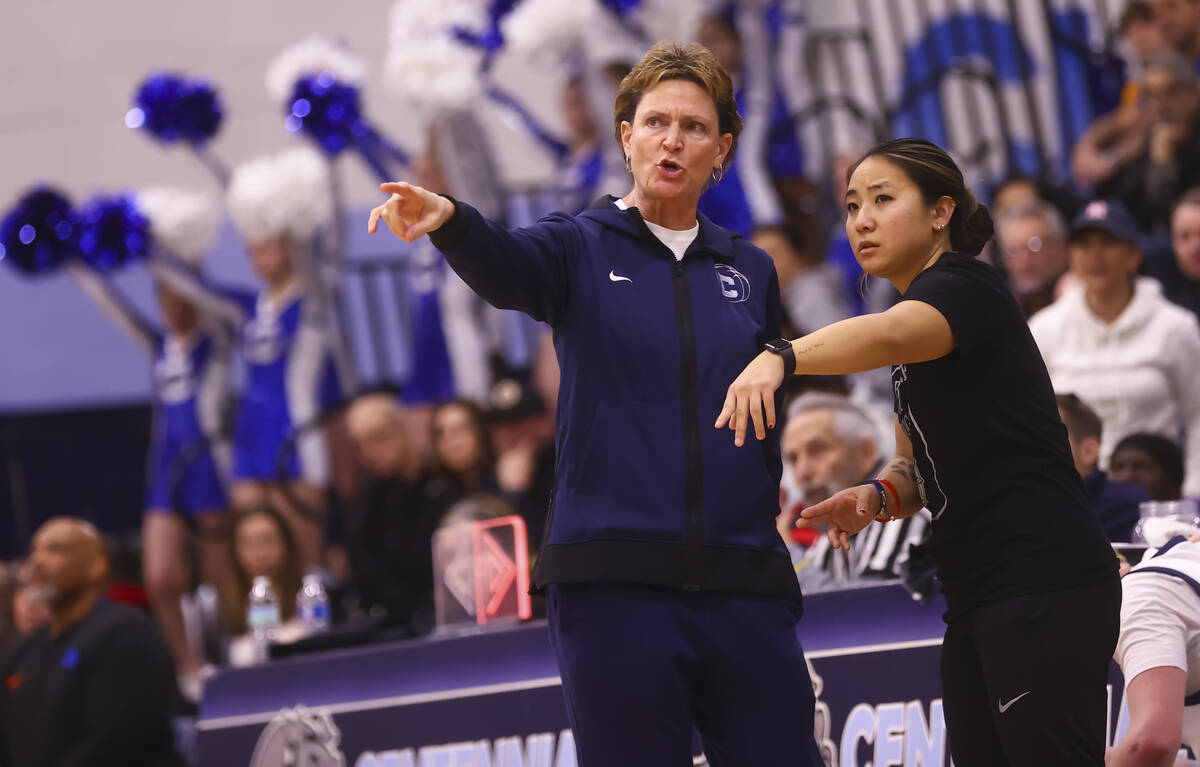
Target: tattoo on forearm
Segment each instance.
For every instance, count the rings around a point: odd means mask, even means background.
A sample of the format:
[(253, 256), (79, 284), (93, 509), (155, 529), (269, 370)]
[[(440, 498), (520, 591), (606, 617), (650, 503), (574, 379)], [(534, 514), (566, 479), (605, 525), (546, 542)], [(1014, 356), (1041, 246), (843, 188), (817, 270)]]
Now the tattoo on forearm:
[(896, 457), (887, 465), (887, 470), (892, 471), (916, 484), (918, 480), (915, 468), (915, 463), (908, 459), (901, 457)]
[(797, 355), (804, 354), (824, 346), (824, 342), (817, 342), (817, 343), (795, 349), (795, 352)]

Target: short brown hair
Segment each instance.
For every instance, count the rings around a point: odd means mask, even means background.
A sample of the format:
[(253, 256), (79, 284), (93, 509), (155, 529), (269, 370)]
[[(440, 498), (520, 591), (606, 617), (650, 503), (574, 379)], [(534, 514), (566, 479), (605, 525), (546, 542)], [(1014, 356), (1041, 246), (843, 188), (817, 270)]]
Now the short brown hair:
[(1200, 207), (1200, 187), (1193, 187), (1184, 192), (1175, 202), (1171, 210), (1173, 220), (1175, 213), (1181, 208), (1185, 206), (1195, 206)]
[(1056, 395), (1056, 401), (1064, 423), (1071, 437), (1075, 439), (1082, 439), (1090, 437), (1101, 438), (1102, 434), (1102, 421), (1092, 408), (1074, 393)]
[(1118, 28), (1120, 34), (1124, 35), (1133, 24), (1137, 23), (1146, 23), (1154, 21), (1154, 14), (1153, 9), (1147, 1), (1143, 0), (1131, 0), (1121, 14), (1119, 19)]
[(732, 144), (724, 159), (724, 167), (728, 167), (733, 159), (742, 127), (742, 119), (738, 111), (731, 78), (712, 52), (697, 42), (684, 46), (671, 42), (660, 42), (653, 46), (642, 59), (622, 80), (618, 88), (614, 109), (615, 134), (619, 145), (623, 145), (621, 134), (621, 122), (633, 122), (637, 107), (643, 95), (663, 81), (676, 79), (690, 81), (701, 87), (712, 99), (718, 116), (719, 134), (732, 134)]

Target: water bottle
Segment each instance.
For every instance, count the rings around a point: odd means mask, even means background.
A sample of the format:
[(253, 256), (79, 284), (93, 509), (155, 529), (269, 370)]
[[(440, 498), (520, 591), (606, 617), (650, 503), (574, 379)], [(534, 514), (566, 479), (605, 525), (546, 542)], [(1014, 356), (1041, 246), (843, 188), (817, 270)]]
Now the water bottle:
[(318, 575), (314, 574), (304, 575), (302, 586), (296, 597), (296, 616), (310, 633), (322, 631), (328, 628), (330, 624), (330, 609), (328, 597), (325, 588)]
[(254, 579), (248, 602), (247, 624), (254, 642), (257, 662), (263, 662), (269, 658), (269, 644), (281, 622), (279, 606), (269, 578), (265, 576), (259, 576)]

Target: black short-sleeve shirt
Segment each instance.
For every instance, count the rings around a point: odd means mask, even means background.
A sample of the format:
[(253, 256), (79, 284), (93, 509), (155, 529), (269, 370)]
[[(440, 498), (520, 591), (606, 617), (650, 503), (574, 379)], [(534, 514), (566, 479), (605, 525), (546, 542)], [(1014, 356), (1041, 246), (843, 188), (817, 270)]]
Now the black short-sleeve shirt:
[(1114, 576), (1116, 559), (1088, 508), (1085, 492), (1074, 465), (1047, 370), (1015, 299), (994, 268), (970, 256), (948, 252), (914, 279), (901, 299), (927, 302), (946, 318), (955, 339), (955, 350), (941, 359), (893, 367), (894, 410), (914, 449), (921, 497), (934, 518), (930, 549), (946, 593), (951, 617), (979, 604), (1017, 595), (1068, 588)]

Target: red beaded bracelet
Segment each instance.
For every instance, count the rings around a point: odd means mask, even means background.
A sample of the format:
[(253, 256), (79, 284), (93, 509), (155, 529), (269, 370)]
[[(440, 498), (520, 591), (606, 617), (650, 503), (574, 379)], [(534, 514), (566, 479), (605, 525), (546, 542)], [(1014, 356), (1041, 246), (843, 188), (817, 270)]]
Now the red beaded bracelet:
[(899, 510), (899, 495), (894, 485), (889, 481), (885, 479), (877, 477), (875, 480), (884, 486), (891, 494), (895, 503), (890, 506), (887, 512), (888, 519), (882, 519), (879, 521), (889, 521), (896, 518), (895, 514), (891, 509)]

